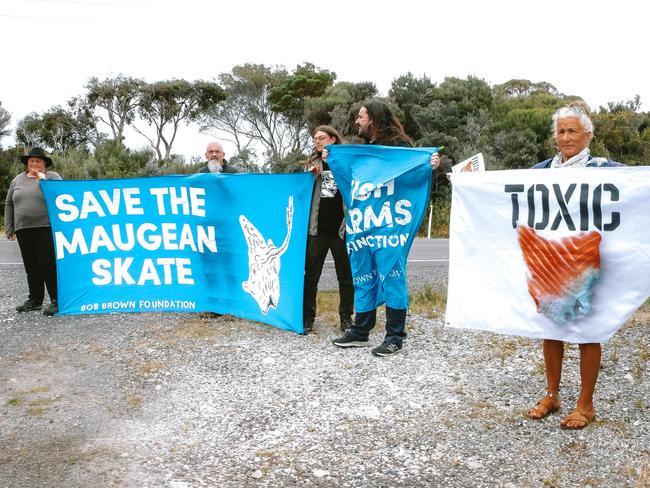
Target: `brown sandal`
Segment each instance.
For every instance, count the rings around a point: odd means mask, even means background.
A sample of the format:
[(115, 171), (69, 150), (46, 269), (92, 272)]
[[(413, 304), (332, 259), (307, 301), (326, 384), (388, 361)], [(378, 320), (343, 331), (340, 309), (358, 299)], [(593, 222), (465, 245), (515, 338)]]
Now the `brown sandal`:
[[(560, 428), (567, 430), (578, 430), (582, 429), (591, 423), (595, 420), (596, 416), (595, 412), (592, 410), (583, 410), (576, 408), (572, 413), (563, 418), (560, 424)], [(572, 426), (567, 425), (570, 421), (578, 422), (578, 425)]]
[[(528, 418), (535, 420), (540, 420), (546, 417), (550, 414), (556, 412), (560, 409), (560, 401), (558, 397), (546, 396), (537, 402), (532, 408), (528, 410), (527, 414)], [(540, 415), (534, 415), (531, 413), (535, 410), (542, 413)]]

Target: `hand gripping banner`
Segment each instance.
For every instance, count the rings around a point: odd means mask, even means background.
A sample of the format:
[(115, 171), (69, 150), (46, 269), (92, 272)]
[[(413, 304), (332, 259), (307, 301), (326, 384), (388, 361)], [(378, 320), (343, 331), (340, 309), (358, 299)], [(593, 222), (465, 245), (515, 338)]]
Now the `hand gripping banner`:
[(227, 313), (302, 333), (302, 309), (304, 266), (309, 208), (313, 182), (311, 173), (275, 175), (243, 174), (204, 174), (131, 179), (86, 181), (41, 181), (52, 225), (57, 263), (60, 314), (166, 311)]
[(453, 189), (450, 234), (450, 272), (446, 319), (450, 326), (480, 329), (521, 336), (587, 343), (607, 341), (650, 295), (650, 167), (619, 167), (535, 170), (499, 171), (452, 174)]
[(339, 186), (347, 212), (346, 225), (346, 242), (351, 264), (355, 294), (355, 311), (360, 312), (372, 310), (384, 303), (393, 308), (408, 309), (408, 295), (406, 279), (407, 257), (413, 240), (426, 210), (430, 188), (432, 171), (428, 160), (437, 148), (409, 148), (368, 145), (330, 145), (327, 161)]

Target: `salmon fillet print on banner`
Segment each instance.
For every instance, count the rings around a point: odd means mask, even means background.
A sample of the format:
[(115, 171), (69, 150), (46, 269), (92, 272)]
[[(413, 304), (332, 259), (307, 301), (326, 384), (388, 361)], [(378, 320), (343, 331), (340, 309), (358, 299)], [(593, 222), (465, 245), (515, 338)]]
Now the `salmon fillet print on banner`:
[(650, 295), (650, 167), (617, 167), (613, 168), (579, 168), (458, 173), (451, 176), (453, 188), (450, 230), (450, 268), (446, 321), (450, 326), (487, 330), (500, 333), (581, 343), (602, 342), (607, 341)]

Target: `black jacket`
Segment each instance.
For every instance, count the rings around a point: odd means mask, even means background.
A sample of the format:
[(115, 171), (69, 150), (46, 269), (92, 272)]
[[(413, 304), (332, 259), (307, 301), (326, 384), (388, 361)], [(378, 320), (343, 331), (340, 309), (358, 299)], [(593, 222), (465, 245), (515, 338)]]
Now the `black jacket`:
[[(244, 172), (236, 166), (230, 164), (224, 159), (222, 166), (222, 173), (239, 173)], [(202, 167), (196, 173), (210, 173), (207, 160)]]

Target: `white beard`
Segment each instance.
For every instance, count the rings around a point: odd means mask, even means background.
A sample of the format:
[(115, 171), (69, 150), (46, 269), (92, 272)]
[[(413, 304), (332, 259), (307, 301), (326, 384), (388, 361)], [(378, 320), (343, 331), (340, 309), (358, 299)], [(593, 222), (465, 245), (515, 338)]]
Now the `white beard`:
[(222, 172), (223, 168), (223, 166), (221, 162), (215, 159), (214, 159), (207, 162), (207, 166), (210, 172), (213, 173), (218, 173)]

